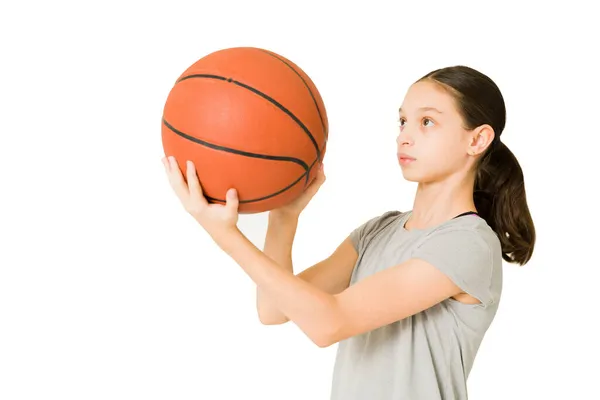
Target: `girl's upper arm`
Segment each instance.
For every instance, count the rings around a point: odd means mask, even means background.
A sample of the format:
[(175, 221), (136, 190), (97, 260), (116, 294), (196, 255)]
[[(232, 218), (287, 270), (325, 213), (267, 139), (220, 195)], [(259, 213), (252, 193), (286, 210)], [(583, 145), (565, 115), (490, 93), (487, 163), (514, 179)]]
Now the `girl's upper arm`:
[(306, 281), (331, 294), (337, 294), (342, 292), (349, 286), (351, 275), (358, 258), (358, 254), (350, 237), (347, 237), (334, 251), (330, 256), (323, 260), (299, 273), (298, 276)]

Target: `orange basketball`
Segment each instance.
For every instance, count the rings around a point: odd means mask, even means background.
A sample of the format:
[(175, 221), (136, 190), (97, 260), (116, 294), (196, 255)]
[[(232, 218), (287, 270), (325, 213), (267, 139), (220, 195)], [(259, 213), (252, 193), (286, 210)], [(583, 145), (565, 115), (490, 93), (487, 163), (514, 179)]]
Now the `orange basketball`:
[(290, 60), (267, 50), (249, 47), (237, 47), (214, 52), (200, 59), (185, 70), (175, 83), (169, 94), (164, 107), (162, 126), (162, 144), (166, 156), (175, 155), (182, 173), (186, 173), (186, 160), (193, 160), (206, 198), (213, 203), (225, 204), (225, 194), (229, 188), (237, 188), (240, 213), (259, 213), (283, 206), (299, 196), (314, 178), (325, 154), (328, 134), (328, 122), (324, 103), (315, 85), (306, 73)]

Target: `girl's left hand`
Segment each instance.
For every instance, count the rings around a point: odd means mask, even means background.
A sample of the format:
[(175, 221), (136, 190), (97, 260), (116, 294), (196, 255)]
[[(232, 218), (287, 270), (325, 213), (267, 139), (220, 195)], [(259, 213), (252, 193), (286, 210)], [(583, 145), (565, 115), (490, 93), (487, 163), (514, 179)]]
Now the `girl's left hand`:
[(236, 190), (232, 188), (227, 191), (225, 205), (209, 203), (203, 194), (201, 186), (197, 176), (195, 166), (191, 161), (187, 161), (186, 168), (186, 181), (174, 157), (163, 158), (163, 161), (170, 185), (186, 210), (211, 236), (217, 242), (233, 232), (237, 231), (237, 224), (239, 215), (238, 208), (239, 203)]

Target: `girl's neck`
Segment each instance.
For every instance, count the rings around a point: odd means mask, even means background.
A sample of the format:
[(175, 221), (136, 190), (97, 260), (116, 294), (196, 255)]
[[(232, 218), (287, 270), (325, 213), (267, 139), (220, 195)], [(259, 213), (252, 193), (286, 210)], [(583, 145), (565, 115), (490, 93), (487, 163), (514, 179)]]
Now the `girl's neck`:
[(469, 211), (477, 211), (473, 199), (473, 179), (469, 179), (458, 182), (453, 182), (449, 179), (443, 182), (425, 183), (419, 183), (416, 193), (411, 215), (405, 226), (409, 229), (413, 228), (418, 229), (422, 229), (437, 225), (453, 218), (462, 213)]

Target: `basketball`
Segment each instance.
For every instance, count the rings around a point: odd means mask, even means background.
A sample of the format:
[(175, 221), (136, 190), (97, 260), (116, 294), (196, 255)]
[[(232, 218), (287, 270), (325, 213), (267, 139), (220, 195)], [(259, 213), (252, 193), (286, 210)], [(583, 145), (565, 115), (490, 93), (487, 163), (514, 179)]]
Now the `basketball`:
[(245, 214), (265, 212), (285, 205), (297, 198), (314, 179), (325, 155), (328, 136), (328, 121), (323, 99), (310, 77), (298, 66), (286, 58), (268, 50), (250, 47), (235, 47), (210, 53), (189, 66), (176, 80), (166, 99), (162, 120), (162, 143), (165, 155), (175, 157), (185, 177), (187, 159), (194, 162), (204, 195), (209, 202), (224, 204), (227, 190), (233, 188), (237, 189), (239, 201), (238, 213)]

